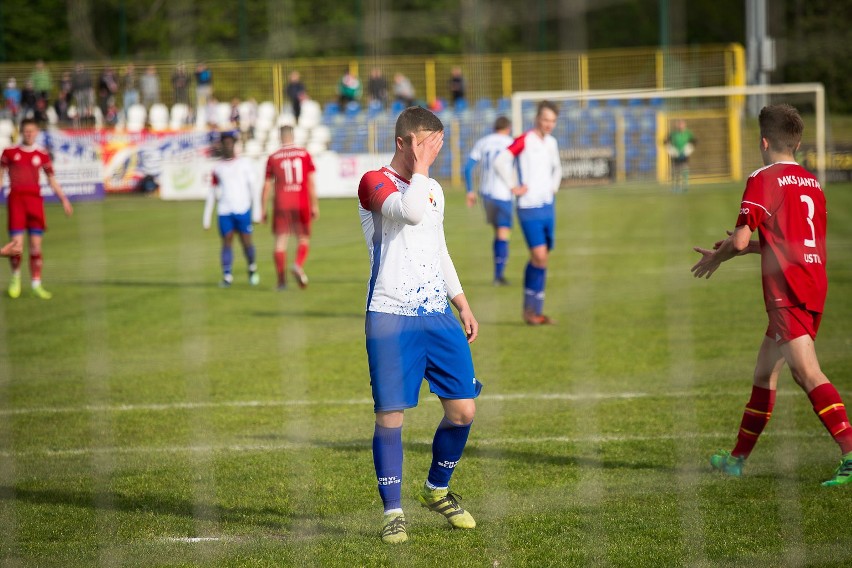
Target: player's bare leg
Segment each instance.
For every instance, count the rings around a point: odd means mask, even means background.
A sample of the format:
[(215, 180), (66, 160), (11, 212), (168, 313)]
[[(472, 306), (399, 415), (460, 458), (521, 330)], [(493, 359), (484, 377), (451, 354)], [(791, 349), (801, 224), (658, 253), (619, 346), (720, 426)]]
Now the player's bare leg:
[(286, 267), (286, 254), (288, 242), (288, 233), (276, 234), (274, 238), (274, 260), (276, 268), (277, 278), (277, 290), (281, 291), (286, 289), (286, 275), (285, 271)]
[(758, 354), (753, 379), (753, 384), (751, 396), (745, 407), (735, 447), (732, 451), (720, 450), (710, 458), (711, 465), (714, 469), (735, 477), (741, 476), (744, 464), (757, 442), (760, 435), (768, 423), (774, 406), (777, 381), (781, 370), (785, 364), (785, 360), (775, 341), (765, 335)]
[(24, 237), (23, 233), (18, 233), (11, 236), (11, 241), (3, 247), (4, 250), (8, 249), (10, 252), (9, 256), (11, 271), (11, 277), (7, 291), (9, 297), (14, 299), (20, 297), (21, 291), (21, 268)]
[(475, 414), (475, 401), (471, 399), (454, 399), (441, 399), (444, 410), (444, 417), (436, 431), (432, 447), (433, 458), (428, 477), (418, 497), (422, 505), (432, 511), (441, 514), (453, 528), (472, 529), (477, 525), (472, 515), (460, 506), (461, 497), (449, 489), (450, 478), (462, 455)]
[(250, 285), (255, 286), (259, 284), (260, 280), (255, 259), (255, 248), (253, 244), (251, 233), (240, 233), (241, 243), (248, 266), (248, 278)]
[(308, 283), (308, 278), (304, 270), (304, 263), (307, 257), (310, 243), (310, 238), (305, 235), (299, 235), (297, 248), (296, 259), (291, 271), (299, 286), (303, 289), (307, 287)]
[(375, 416), (375, 428), (373, 440), (373, 456), (379, 491), (384, 507), (383, 524), (381, 534), (382, 541), (387, 544), (399, 544), (408, 540), (406, 520), (401, 506), (402, 454), (402, 443), (401, 434), (404, 417), (404, 411), (389, 411), (387, 412), (377, 412)]
[(529, 265), (534, 270), (539, 273), (542, 281), (539, 287), (541, 291), (525, 289), (525, 306), (523, 316), (524, 321), (529, 325), (537, 326), (540, 325), (549, 325), (555, 323), (551, 318), (541, 313), (541, 309), (544, 299), (544, 272), (547, 268), (549, 259), (549, 250), (547, 246), (543, 244), (531, 248)]
[(832, 478), (822, 484), (828, 486), (852, 484), (852, 428), (842, 399), (836, 389), (821, 370), (816, 354), (814, 340), (805, 334), (784, 344), (780, 348), (796, 382), (807, 393), (816, 414), (840, 448), (842, 457), (840, 464)]
[(43, 288), (41, 280), (41, 273), (43, 262), (41, 248), (43, 238), (41, 234), (31, 234), (29, 236), (30, 271), (31, 279), (31, 288), (33, 296), (41, 299), (48, 300), (52, 298), (52, 294)]

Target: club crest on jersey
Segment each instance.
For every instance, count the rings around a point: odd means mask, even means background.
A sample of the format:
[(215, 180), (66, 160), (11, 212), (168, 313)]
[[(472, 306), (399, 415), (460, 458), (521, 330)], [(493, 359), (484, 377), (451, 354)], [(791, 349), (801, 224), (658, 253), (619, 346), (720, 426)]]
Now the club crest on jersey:
[(37, 156), (33, 156), (32, 161), (32, 165), (35, 167), (37, 167), (41, 165), (41, 161), (39, 156), (35, 155)]
[(433, 208), (437, 208), (437, 203), (434, 197), (434, 195), (432, 191), (430, 191), (429, 196), (429, 201)]
[(372, 189), (375, 191), (377, 191), (378, 190), (384, 186), (384, 182), (380, 182)]

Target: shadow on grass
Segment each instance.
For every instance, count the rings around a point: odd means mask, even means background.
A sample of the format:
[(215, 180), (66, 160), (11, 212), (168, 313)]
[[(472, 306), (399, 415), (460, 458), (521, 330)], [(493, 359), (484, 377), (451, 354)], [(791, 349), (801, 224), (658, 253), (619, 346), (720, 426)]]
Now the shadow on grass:
[(299, 536), (307, 535), (342, 536), (345, 531), (329, 522), (325, 522), (314, 512), (301, 512), (287, 511), (271, 507), (256, 508), (244, 507), (229, 507), (195, 502), (167, 495), (129, 495), (119, 492), (102, 492), (62, 489), (34, 489), (0, 486), (0, 502), (23, 502), (35, 505), (68, 506), (97, 511), (111, 511), (127, 513), (166, 515), (189, 518), (200, 521), (237, 525), (252, 525)]
[[(673, 472), (676, 468), (651, 461), (628, 461), (589, 457), (577, 454), (570, 455), (545, 453), (528, 450), (520, 450), (509, 447), (479, 447), (473, 442), (465, 448), (464, 457), (521, 463), (541, 464), (559, 467), (572, 467), (586, 469), (595, 469), (614, 470), (619, 469), (642, 470), (651, 470), (665, 472)], [(371, 452), (371, 440), (356, 441), (326, 442), (318, 440), (310, 440), (310, 445), (345, 452)], [(403, 442), (404, 451), (431, 455), (432, 449), (431, 443), (419, 442)], [(293, 442), (297, 444), (306, 442), (306, 440), (280, 435), (263, 435), (261, 436), (250, 436), (251, 439), (273, 440)]]

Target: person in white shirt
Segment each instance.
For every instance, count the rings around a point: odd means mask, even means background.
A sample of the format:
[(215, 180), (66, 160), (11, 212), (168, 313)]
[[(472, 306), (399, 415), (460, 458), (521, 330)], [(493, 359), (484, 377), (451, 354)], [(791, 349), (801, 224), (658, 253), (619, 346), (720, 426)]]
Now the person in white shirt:
[(234, 156), (235, 135), (225, 132), (221, 137), (222, 153), (223, 159), (214, 166), (212, 173), (212, 185), (206, 201), (203, 217), (203, 226), (205, 230), (210, 228), (215, 205), (218, 215), (218, 225), (222, 243), (221, 250), (222, 281), (220, 287), (230, 287), (233, 281), (232, 269), (233, 259), (232, 245), (234, 234), (238, 233), (248, 265), (248, 276), (250, 285), (255, 286), (259, 284), (259, 277), (255, 260), (255, 248), (252, 241), (253, 222), (260, 222), (260, 213), (257, 175), (251, 161), (245, 158)]
[(542, 313), (543, 309), (549, 252), (554, 246), (555, 221), (554, 198), (562, 179), (561, 161), (556, 140), (551, 134), (556, 125), (559, 110), (551, 101), (541, 101), (538, 105), (534, 128), (518, 137), (508, 148), (497, 157), (496, 166), (498, 173), (510, 185), (515, 178), (517, 161), (517, 173), (518, 185), (512, 190), (517, 196), (517, 210), (518, 218), (530, 251), (530, 259), (525, 270), (523, 319), (530, 325), (543, 325), (552, 324), (553, 320)]
[[(403, 455), (401, 434), (405, 409), (417, 406), (420, 386), (424, 378), (442, 403), (444, 415), (433, 440), (433, 459), (425, 485), (417, 497), (423, 506), (443, 515), (454, 528), (473, 529), (476, 523), (472, 516), (459, 505), (457, 496), (449, 490), (449, 482), (467, 441), (481, 384), (475, 377), (469, 345), (477, 338), (478, 325), (466, 298), (447, 248), (443, 228), (445, 200), (440, 183), (428, 177), (429, 170), (443, 144), (443, 124), (433, 113), (417, 106), (404, 109), (396, 121), (396, 150), (389, 166), (364, 174), (359, 185), (359, 212), (371, 264), (366, 306), (366, 343), (375, 413), (373, 445), (374, 464), (384, 511), (382, 542), (401, 543), (408, 539), (406, 521), (400, 504)], [(461, 327), (453, 315), (450, 303), (457, 308)]]
[(473, 172), (477, 165), (481, 165), (479, 192), (486, 215), (486, 221), (494, 227), (493, 253), (494, 265), (494, 277), (493, 282), (495, 286), (504, 286), (508, 284), (504, 276), (505, 266), (508, 259), (510, 234), (512, 226), (513, 208), (513, 189), (518, 183), (507, 183), (498, 174), (495, 167), (495, 158), (514, 141), (510, 136), (511, 124), (508, 118), (501, 116), (496, 119), (493, 132), (479, 139), (472, 148), (464, 168), (467, 207), (473, 207), (478, 199), (473, 186)]

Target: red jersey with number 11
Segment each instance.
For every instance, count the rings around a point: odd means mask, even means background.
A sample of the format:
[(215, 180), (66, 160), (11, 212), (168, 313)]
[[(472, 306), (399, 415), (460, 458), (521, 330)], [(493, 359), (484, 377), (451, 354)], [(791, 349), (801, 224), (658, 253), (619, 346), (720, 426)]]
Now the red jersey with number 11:
[(778, 162), (755, 171), (748, 180), (736, 226), (748, 225), (752, 231), (759, 229), (764, 298), (767, 310), (802, 305), (808, 310), (822, 313), (827, 290), (825, 237), (826, 233), (826, 201), (818, 180), (809, 172), (795, 162)]
[(316, 170), (310, 154), (304, 149), (289, 144), (280, 148), (267, 159), (266, 178), (274, 180), (274, 206), (276, 210), (301, 210), (310, 208), (310, 200), (308, 190), (309, 175)]

